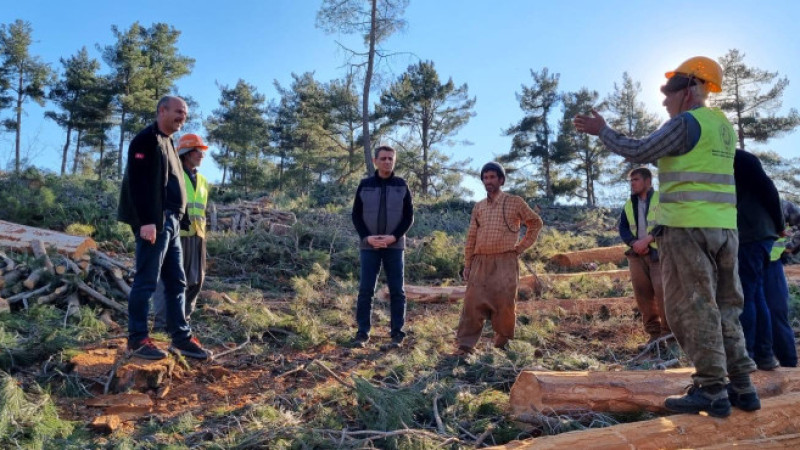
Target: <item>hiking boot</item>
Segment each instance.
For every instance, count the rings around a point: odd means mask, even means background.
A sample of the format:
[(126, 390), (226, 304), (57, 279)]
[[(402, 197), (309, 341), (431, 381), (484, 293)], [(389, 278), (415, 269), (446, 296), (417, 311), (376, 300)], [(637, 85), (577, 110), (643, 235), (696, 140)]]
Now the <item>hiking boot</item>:
[(357, 333), (355, 337), (351, 343), (351, 346), (355, 348), (364, 348), (366, 347), (368, 342), (369, 342), (369, 337), (367, 334), (361, 333)]
[(671, 396), (666, 399), (664, 404), (665, 408), (673, 412), (682, 413), (695, 413), (705, 412), (711, 416), (720, 418), (729, 416), (731, 413), (731, 404), (728, 398), (726, 390), (723, 386), (717, 386), (703, 387), (691, 385), (686, 394), (681, 396)]
[(210, 358), (211, 354), (208, 350), (204, 349), (196, 337), (192, 337), (191, 339), (181, 343), (177, 343), (173, 342), (169, 349), (172, 352), (183, 356), (201, 360), (206, 360)]
[(155, 346), (154, 342), (148, 337), (136, 344), (128, 344), (128, 350), (132, 350), (132, 356), (144, 359), (153, 360), (160, 360), (166, 358), (167, 354)]
[(761, 409), (761, 404), (755, 388), (752, 384), (746, 387), (736, 386), (732, 383), (727, 383), (726, 388), (730, 404), (744, 411), (755, 411)]
[(384, 344), (380, 347), (382, 351), (384, 351), (396, 349), (400, 349), (402, 346), (404, 341), (404, 337), (402, 336), (394, 336), (389, 344)]

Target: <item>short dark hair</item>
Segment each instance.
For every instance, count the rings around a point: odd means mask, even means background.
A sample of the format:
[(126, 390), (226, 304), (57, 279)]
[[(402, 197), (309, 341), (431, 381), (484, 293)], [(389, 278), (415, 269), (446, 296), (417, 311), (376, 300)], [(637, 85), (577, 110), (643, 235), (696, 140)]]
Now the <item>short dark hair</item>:
[(158, 102), (156, 108), (156, 114), (157, 116), (159, 112), (162, 107), (166, 107), (169, 103), (170, 101), (175, 100), (185, 103), (185, 101), (181, 98), (176, 96), (164, 95)]
[(391, 152), (396, 153), (396, 150), (390, 146), (386, 145), (383, 145), (376, 147), (374, 151), (374, 158), (377, 159), (381, 151), (387, 151)]
[(638, 175), (642, 177), (643, 179), (648, 180), (652, 180), (652, 172), (646, 167), (639, 167), (635, 168), (629, 172), (628, 177), (629, 178), (633, 177), (634, 175)]

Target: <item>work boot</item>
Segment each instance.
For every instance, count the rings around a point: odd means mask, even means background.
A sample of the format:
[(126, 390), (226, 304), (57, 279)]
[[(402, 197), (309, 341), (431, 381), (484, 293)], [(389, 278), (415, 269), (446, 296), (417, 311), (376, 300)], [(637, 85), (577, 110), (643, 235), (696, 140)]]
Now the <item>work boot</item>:
[(150, 360), (160, 360), (166, 358), (167, 354), (155, 346), (154, 342), (148, 337), (135, 344), (128, 344), (128, 350), (132, 351), (132, 356)]
[(773, 357), (769, 360), (762, 361), (756, 362), (758, 370), (767, 371), (772, 371), (780, 366), (779, 362)]
[(364, 348), (366, 347), (368, 342), (369, 342), (369, 337), (367, 334), (358, 332), (355, 337), (351, 343), (352, 347), (357, 348)]
[(386, 351), (396, 349), (398, 349), (402, 347), (404, 341), (404, 337), (402, 336), (397, 335), (397, 336), (392, 337), (391, 342), (387, 344), (383, 344), (381, 347), (381, 351)]
[(752, 384), (745, 386), (735, 385), (732, 383), (727, 383), (726, 388), (730, 404), (744, 411), (755, 411), (761, 409), (761, 404), (755, 388)]
[(664, 404), (665, 408), (673, 412), (682, 413), (696, 413), (705, 412), (712, 417), (728, 417), (731, 413), (731, 405), (726, 390), (723, 385), (718, 385), (706, 387), (691, 385), (688, 390), (687, 393), (681, 396), (671, 396), (666, 399)]
[(188, 357), (201, 360), (208, 360), (211, 356), (210, 352), (203, 348), (199, 341), (196, 337), (193, 337), (188, 340), (179, 344), (174, 342), (172, 344), (169, 349), (174, 353)]

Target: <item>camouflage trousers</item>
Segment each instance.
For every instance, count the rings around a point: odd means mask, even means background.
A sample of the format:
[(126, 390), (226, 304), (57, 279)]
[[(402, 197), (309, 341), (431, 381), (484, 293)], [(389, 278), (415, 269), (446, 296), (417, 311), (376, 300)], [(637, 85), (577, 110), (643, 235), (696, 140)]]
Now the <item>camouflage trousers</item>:
[(694, 364), (696, 372), (691, 376), (697, 386), (723, 385), (726, 376), (739, 379), (756, 370), (755, 364), (747, 354), (743, 332), (739, 320), (744, 301), (741, 284), (738, 275), (738, 236), (736, 230), (712, 228), (685, 228), (665, 227), (664, 234), (656, 239), (661, 253), (661, 267), (665, 296), (665, 309), (669, 324), (681, 347)]

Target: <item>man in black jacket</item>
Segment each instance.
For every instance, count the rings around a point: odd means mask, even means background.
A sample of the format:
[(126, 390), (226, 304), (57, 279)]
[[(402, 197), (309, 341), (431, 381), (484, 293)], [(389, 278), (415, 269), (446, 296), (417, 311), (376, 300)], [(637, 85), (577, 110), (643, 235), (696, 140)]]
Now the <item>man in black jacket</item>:
[(136, 273), (128, 300), (129, 320), (128, 348), (135, 356), (147, 359), (162, 359), (167, 355), (149, 338), (148, 327), (149, 298), (153, 295), (159, 278), (164, 280), (167, 315), (167, 328), (172, 340), (171, 351), (196, 359), (207, 359), (209, 354), (192, 334), (184, 312), (186, 279), (182, 264), (182, 254), (179, 236), (181, 218), (186, 214), (187, 198), (182, 166), (175, 150), (171, 136), (180, 129), (187, 119), (188, 109), (185, 101), (179, 97), (165, 96), (157, 103), (157, 121), (139, 132), (129, 144), (127, 163), (122, 185), (117, 219), (130, 225), (136, 240)]
[(385, 350), (402, 346), (405, 335), (403, 330), (405, 319), (406, 299), (404, 289), (404, 255), (405, 235), (413, 223), (413, 205), (410, 191), (405, 180), (394, 175), (394, 168), (396, 161), (396, 152), (391, 146), (380, 146), (375, 149), (374, 163), (377, 169), (374, 175), (362, 180), (357, 190), (352, 211), (352, 221), (360, 237), (360, 282), (356, 313), (358, 330), (352, 345), (363, 348), (368, 343), (371, 326), (371, 314), (374, 291), (381, 266), (385, 269), (390, 295), (390, 315), (391, 343), (381, 347)]
[(779, 366), (774, 356), (771, 317), (764, 290), (764, 279), (770, 260), (770, 256), (773, 244), (781, 235), (785, 227), (779, 193), (756, 156), (743, 150), (737, 150), (734, 159), (734, 169), (737, 203), (737, 222), (740, 245), (738, 251), (739, 275), (744, 296), (744, 306), (740, 318), (748, 353), (760, 370), (772, 370)]

